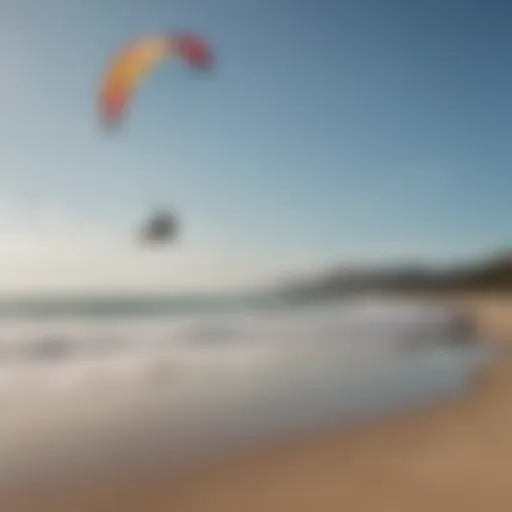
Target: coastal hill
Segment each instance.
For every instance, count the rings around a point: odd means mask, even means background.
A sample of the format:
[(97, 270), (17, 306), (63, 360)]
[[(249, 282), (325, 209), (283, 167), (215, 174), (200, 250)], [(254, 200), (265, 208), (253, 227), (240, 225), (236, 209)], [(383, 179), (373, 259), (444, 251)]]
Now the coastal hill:
[(285, 285), (281, 293), (290, 300), (310, 300), (341, 297), (349, 293), (368, 291), (398, 292), (437, 292), (476, 291), (512, 291), (512, 250), (506, 250), (471, 263), (455, 264), (449, 267), (434, 269), (426, 265), (416, 264), (397, 264), (386, 266), (331, 270), (313, 278), (298, 279)]

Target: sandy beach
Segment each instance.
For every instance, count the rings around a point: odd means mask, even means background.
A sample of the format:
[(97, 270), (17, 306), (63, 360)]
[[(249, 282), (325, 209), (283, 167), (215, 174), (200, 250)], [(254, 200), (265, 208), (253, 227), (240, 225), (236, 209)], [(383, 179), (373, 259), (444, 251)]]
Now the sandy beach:
[[(491, 370), (481, 377), (474, 391), (462, 399), (415, 413), (410, 413), (363, 426), (353, 427), (234, 455), (183, 476), (177, 482), (165, 469), (138, 477), (137, 481), (90, 486), (85, 482), (76, 482), (76, 488), (60, 494), (36, 492), (21, 497), (14, 503), (0, 498), (1, 512), (46, 511), (50, 512), (113, 511), (175, 512), (240, 511), (293, 512), (310, 511), (337, 512), (341, 510), (390, 512), (413, 511), (481, 511), (488, 507), (495, 511), (509, 511), (512, 501), (511, 475), (512, 471), (512, 362), (504, 357), (494, 364)], [(473, 311), (483, 334), (499, 343), (512, 345), (512, 298), (492, 297), (457, 297), (452, 299)]]

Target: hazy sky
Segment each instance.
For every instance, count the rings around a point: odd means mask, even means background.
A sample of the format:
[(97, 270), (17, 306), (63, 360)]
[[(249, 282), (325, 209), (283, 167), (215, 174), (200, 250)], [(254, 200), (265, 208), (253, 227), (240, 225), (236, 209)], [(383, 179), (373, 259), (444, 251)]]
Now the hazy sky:
[[(168, 290), (254, 281), (284, 269), (296, 270), (326, 263), (418, 254), (436, 260), (482, 252), (511, 242), (512, 204), (508, 197), (512, 186), (512, 4), (502, 1), (481, 0), (2, 0), (0, 7), (0, 264), (0, 290), (28, 288), (162, 287)], [(178, 62), (169, 62), (145, 83), (135, 99), (122, 132), (108, 135), (98, 125), (95, 96), (99, 78), (111, 53), (133, 36), (177, 29), (197, 32), (213, 43), (219, 62), (214, 74), (199, 78)], [(177, 249), (154, 254), (144, 252), (134, 244), (133, 235), (142, 218), (160, 203), (174, 205), (182, 216), (184, 231)]]

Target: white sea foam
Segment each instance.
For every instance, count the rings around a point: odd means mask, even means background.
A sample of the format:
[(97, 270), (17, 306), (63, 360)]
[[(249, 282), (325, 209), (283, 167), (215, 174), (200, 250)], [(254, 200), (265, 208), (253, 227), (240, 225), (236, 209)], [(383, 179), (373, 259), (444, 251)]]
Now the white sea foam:
[(136, 466), (167, 456), (176, 461), (234, 442), (330, 424), (337, 424), (400, 409), (450, 396), (465, 389), (474, 373), (486, 363), (489, 354), (479, 346), (456, 344), (452, 313), (440, 308), (376, 302), (358, 302), (321, 308), (275, 312), (150, 318), (21, 320), (4, 321), (0, 328), (0, 485), (17, 482), (87, 470), (98, 473), (100, 469)]

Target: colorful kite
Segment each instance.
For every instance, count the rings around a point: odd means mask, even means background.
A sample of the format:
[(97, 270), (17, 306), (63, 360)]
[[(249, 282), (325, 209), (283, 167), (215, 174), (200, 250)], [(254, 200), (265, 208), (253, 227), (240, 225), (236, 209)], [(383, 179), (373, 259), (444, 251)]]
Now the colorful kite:
[(99, 98), (100, 115), (103, 123), (108, 126), (117, 126), (121, 121), (126, 107), (136, 88), (146, 76), (168, 57), (176, 56), (188, 63), (191, 67), (199, 69), (207, 69), (211, 67), (213, 60), (213, 56), (208, 45), (199, 38), (194, 36), (178, 36), (144, 37), (130, 43), (114, 57), (101, 84)]

